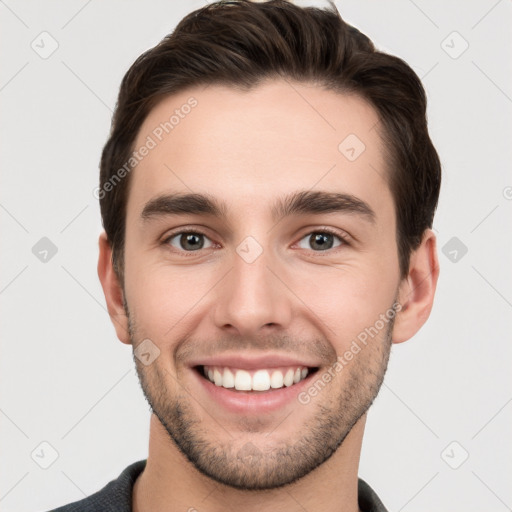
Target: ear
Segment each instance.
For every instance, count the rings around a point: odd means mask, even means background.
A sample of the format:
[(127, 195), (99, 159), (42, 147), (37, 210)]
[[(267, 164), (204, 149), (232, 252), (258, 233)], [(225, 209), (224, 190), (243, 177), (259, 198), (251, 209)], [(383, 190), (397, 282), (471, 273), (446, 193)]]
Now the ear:
[(439, 265), (437, 256), (436, 237), (432, 230), (427, 229), (424, 233), (419, 247), (411, 254), (408, 274), (402, 281), (399, 287), (398, 300), (401, 308), (396, 316), (392, 339), (393, 343), (401, 343), (411, 338), (421, 327), (429, 317), (432, 308), (439, 272)]
[(104, 231), (99, 236), (99, 255), (97, 271), (102, 286), (106, 301), (108, 312), (116, 331), (117, 336), (122, 343), (131, 344), (128, 326), (128, 318), (123, 306), (123, 291), (113, 267), (112, 260), (112, 252), (110, 244)]

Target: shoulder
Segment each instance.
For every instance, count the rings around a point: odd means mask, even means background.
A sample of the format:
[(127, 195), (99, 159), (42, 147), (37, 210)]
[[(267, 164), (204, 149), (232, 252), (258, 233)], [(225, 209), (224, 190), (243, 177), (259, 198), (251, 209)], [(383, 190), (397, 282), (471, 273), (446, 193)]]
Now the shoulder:
[(358, 498), (359, 506), (362, 512), (387, 512), (387, 510), (378, 496), (372, 488), (363, 480), (360, 477), (358, 480)]
[(99, 510), (103, 512), (131, 512), (132, 506), (132, 494), (134, 482), (140, 474), (145, 469), (147, 458), (136, 462), (125, 468), (121, 474), (115, 479), (111, 481), (100, 490), (84, 499), (57, 508), (48, 512), (95, 512)]

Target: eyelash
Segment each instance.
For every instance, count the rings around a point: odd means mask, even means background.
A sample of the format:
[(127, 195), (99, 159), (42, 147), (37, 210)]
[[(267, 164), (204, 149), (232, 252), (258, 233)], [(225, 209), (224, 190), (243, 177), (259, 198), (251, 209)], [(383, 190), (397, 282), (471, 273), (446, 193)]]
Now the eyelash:
[[(299, 242), (309, 235), (316, 234), (329, 234), (335, 236), (341, 241), (341, 245), (333, 248), (322, 251), (318, 251), (310, 250), (314, 253), (320, 255), (323, 253), (331, 253), (343, 246), (351, 246), (348, 235), (339, 232), (328, 228), (321, 228), (319, 229), (310, 231), (300, 238), (298, 241)], [(196, 234), (201, 235), (209, 239), (208, 235), (199, 229), (195, 229), (191, 230), (182, 230), (173, 232), (162, 241), (162, 245), (169, 246), (169, 242), (178, 235), (189, 234)], [(177, 250), (173, 248), (170, 250), (184, 254), (193, 254), (201, 251), (201, 249), (194, 251)]]
[(324, 253), (331, 253), (342, 248), (344, 246), (350, 246), (351, 244), (348, 235), (344, 233), (328, 228), (322, 228), (310, 231), (300, 238), (299, 242), (305, 238), (314, 234), (329, 234), (339, 239), (341, 243), (340, 246), (335, 247), (322, 251), (315, 251), (310, 249), (310, 251), (317, 255), (321, 256)]

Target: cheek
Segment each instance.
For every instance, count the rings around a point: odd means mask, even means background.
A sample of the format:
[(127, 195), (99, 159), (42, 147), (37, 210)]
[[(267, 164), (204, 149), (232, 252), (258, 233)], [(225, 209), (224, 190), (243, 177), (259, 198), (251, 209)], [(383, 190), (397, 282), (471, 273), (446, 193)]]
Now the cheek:
[(212, 286), (209, 277), (214, 278), (216, 274), (210, 275), (196, 268), (183, 266), (174, 268), (164, 264), (145, 264), (140, 261), (138, 267), (135, 258), (131, 273), (127, 273), (127, 280), (126, 289), (131, 311), (136, 315), (137, 325), (148, 337), (152, 337), (163, 342), (167, 339), (174, 338), (182, 325), (186, 324), (188, 318), (194, 315), (195, 308), (200, 306), (202, 300), (207, 300), (207, 295)]
[(381, 314), (385, 314), (391, 306), (396, 296), (398, 279), (398, 274), (394, 272), (392, 267), (386, 272), (379, 270), (379, 265), (369, 264), (340, 268), (326, 267), (314, 269), (310, 267), (307, 279), (300, 279), (299, 275), (295, 274), (294, 280), (296, 284), (294, 288), (306, 307), (313, 311), (316, 317), (322, 322), (319, 326), (323, 331), (327, 338), (338, 344), (337, 351), (342, 350), (364, 330), (375, 325)]

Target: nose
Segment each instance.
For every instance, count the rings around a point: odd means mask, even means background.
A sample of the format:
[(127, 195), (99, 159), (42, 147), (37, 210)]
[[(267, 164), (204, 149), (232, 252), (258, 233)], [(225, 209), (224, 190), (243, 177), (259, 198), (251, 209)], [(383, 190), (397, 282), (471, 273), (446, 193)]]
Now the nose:
[(250, 337), (260, 334), (267, 329), (280, 330), (288, 328), (292, 319), (293, 298), (283, 282), (287, 282), (285, 273), (275, 260), (270, 262), (265, 250), (255, 261), (249, 262), (235, 252), (233, 259), (233, 266), (221, 283), (217, 290), (216, 303), (214, 310), (214, 320), (217, 327), (233, 334)]

